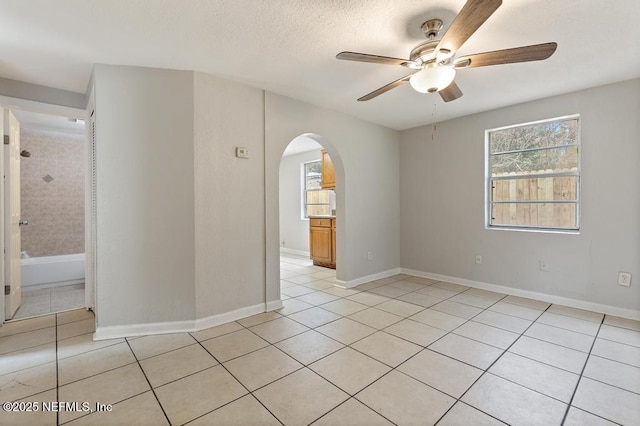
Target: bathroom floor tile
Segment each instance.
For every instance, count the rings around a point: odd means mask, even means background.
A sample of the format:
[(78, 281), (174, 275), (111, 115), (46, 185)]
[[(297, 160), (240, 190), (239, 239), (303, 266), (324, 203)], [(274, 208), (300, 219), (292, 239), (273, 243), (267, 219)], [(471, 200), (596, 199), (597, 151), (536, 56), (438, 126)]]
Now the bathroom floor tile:
[(587, 412), (579, 409), (573, 406), (571, 406), (568, 412), (565, 420), (562, 426), (583, 426), (587, 425), (592, 426), (615, 426), (616, 424)]

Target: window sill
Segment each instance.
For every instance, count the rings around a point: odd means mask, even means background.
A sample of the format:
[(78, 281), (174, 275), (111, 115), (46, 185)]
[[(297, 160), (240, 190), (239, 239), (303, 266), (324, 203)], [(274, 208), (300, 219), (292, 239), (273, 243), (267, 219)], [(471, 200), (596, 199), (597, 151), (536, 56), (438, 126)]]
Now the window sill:
[(535, 228), (513, 227), (499, 226), (485, 225), (485, 230), (508, 231), (524, 232), (533, 233), (540, 233), (557, 234), (580, 235), (580, 229), (563, 229), (541, 228)]

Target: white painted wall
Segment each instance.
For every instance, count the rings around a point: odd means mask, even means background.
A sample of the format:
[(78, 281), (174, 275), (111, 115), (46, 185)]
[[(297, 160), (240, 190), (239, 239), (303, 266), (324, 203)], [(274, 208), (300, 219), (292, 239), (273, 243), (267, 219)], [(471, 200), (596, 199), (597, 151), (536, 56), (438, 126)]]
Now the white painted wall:
[[(431, 125), (401, 132), (401, 255), (403, 268), (499, 285), (638, 311), (640, 307), (640, 192), (637, 187), (640, 180), (640, 79), (559, 96), (439, 123), (433, 141)], [(581, 151), (582, 169), (581, 186), (582, 210), (580, 235), (484, 230), (484, 129), (567, 115), (575, 113), (581, 114)], [(630, 289), (616, 285), (618, 271), (632, 272), (633, 280)], [(537, 264), (541, 258), (550, 264), (550, 272), (540, 272)], [(474, 254), (483, 255), (483, 265), (475, 265)]]
[[(195, 73), (194, 95), (195, 99), (195, 239), (196, 317), (201, 318), (224, 313), (265, 302), (264, 140), (263, 91), (201, 73)], [(250, 159), (235, 158), (235, 146), (248, 147)]]
[[(280, 239), (281, 247), (304, 252), (309, 252), (309, 220), (302, 218), (301, 206), (303, 201), (302, 193), (303, 187), (301, 167), (303, 163), (313, 161), (319, 161), (321, 158), (321, 150), (314, 150), (292, 155), (283, 156), (280, 164), (279, 183)], [(286, 242), (282, 247), (282, 241)]]
[[(326, 109), (267, 92), (265, 102), (266, 131), (265, 136), (266, 143), (265, 176), (266, 185), (267, 301), (279, 294), (279, 186), (279, 167), (282, 154), (288, 143), (301, 134), (311, 133), (328, 152), (336, 169), (337, 221), (337, 276), (339, 280), (350, 281), (399, 268), (400, 263), (399, 184), (399, 132)], [(373, 260), (367, 261), (367, 251), (373, 251)]]
[(192, 72), (103, 65), (96, 65), (94, 70), (97, 156), (97, 328), (123, 325), (178, 321), (195, 318), (194, 266), (194, 101)]

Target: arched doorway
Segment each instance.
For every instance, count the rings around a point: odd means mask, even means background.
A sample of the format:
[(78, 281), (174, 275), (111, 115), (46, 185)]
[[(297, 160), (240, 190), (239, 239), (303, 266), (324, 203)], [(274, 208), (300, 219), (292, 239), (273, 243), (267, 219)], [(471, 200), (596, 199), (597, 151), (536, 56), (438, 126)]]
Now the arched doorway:
[[(267, 183), (268, 187), (277, 190), (277, 197), (267, 197), (267, 222), (269, 223), (269, 212), (274, 213), (270, 223), (277, 226), (277, 232), (267, 232), (267, 287), (266, 292), (267, 310), (278, 309), (274, 299), (288, 299), (340, 284), (346, 258), (344, 247), (344, 225), (342, 221), (345, 216), (344, 185), (345, 174), (340, 154), (333, 144), (318, 134), (304, 133), (293, 138), (281, 146), (278, 151), (280, 155), (277, 162), (273, 161), (270, 176), (277, 177), (277, 185)], [(321, 159), (321, 150), (325, 150), (333, 164), (335, 175), (335, 188), (326, 203), (327, 215), (335, 219), (335, 234), (333, 242), (336, 270), (313, 265), (309, 257), (310, 251), (309, 243), (310, 223), (305, 210), (310, 208), (309, 203), (305, 206), (305, 165), (316, 162)], [(281, 279), (285, 286), (290, 285), (290, 291), (280, 291)], [(281, 260), (281, 252), (285, 258)], [(270, 192), (275, 195), (275, 191)]]

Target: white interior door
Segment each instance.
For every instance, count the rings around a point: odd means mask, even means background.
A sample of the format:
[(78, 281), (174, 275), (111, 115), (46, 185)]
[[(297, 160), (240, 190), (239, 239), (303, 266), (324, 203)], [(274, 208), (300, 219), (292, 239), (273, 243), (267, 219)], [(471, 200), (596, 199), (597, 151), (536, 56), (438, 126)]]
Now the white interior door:
[(12, 319), (21, 304), (21, 239), (20, 224), (21, 218), (20, 201), (20, 129), (19, 122), (9, 110), (5, 110), (4, 117), (4, 129), (9, 138), (8, 145), (5, 139), (4, 150), (5, 211), (5, 286), (9, 286), (9, 292), (5, 291), (5, 319)]

